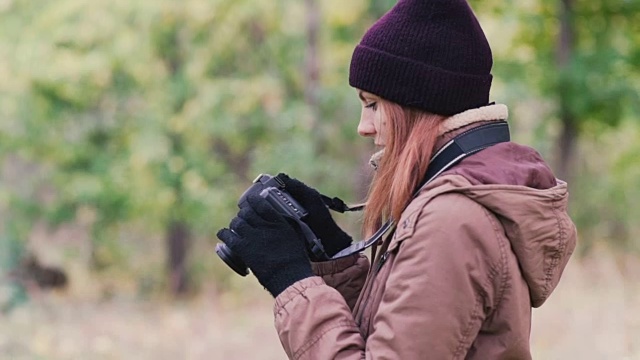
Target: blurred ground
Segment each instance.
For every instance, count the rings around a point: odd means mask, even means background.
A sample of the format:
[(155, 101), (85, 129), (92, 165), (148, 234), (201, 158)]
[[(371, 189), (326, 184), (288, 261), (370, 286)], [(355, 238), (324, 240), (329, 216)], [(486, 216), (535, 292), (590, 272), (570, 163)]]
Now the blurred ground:
[(210, 359), (285, 359), (272, 324), (270, 296), (256, 286), (246, 290), (246, 297), (227, 296), (206, 298), (202, 296), (195, 300), (179, 303), (161, 301), (143, 302), (127, 299), (113, 299), (98, 303), (85, 300), (70, 301), (64, 297), (49, 295), (16, 309), (0, 322), (0, 359), (137, 359), (141, 360)]
[(533, 310), (532, 344), (534, 352), (534, 359), (547, 359), (640, 360), (640, 261), (637, 257), (628, 255), (613, 256), (606, 250), (596, 248), (592, 255), (579, 262), (574, 258), (565, 272), (558, 288), (541, 308)]
[[(0, 359), (261, 359), (268, 360), (285, 358), (272, 325), (271, 299), (253, 280), (237, 279), (243, 288), (243, 295), (231, 294), (216, 296), (213, 288), (207, 289), (196, 299), (179, 303), (157, 300), (149, 302), (115, 297), (107, 301), (97, 302), (86, 299), (71, 299), (66, 295), (44, 294), (27, 304), (0, 318)], [(594, 255), (580, 261), (571, 262), (557, 290), (542, 308), (534, 310), (532, 337), (534, 359), (550, 359), (617, 360), (640, 359), (640, 264), (636, 257), (614, 256), (604, 250), (596, 250)]]

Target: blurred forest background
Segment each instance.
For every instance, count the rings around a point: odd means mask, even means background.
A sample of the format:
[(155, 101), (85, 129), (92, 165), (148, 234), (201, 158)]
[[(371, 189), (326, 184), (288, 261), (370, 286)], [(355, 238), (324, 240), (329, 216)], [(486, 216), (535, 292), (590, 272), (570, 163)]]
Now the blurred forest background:
[[(396, 2), (392, 0), (190, 0), (176, 1), (0, 0), (0, 358), (15, 359), (284, 359), (271, 322), (271, 300), (254, 279), (240, 278), (223, 265), (214, 253), (215, 232), (233, 218), (237, 198), (257, 174), (286, 172), (327, 193), (355, 203), (363, 199), (370, 176), (367, 161), (374, 148), (369, 140), (358, 138), (359, 101), (347, 81), (351, 52), (367, 28)], [(640, 359), (640, 108), (640, 0), (471, 0), (492, 45), (495, 61), (492, 101), (508, 104), (514, 140), (538, 148), (560, 177), (570, 182), (571, 212), (580, 232), (579, 247), (556, 294), (539, 310), (534, 310), (533, 358)], [(343, 226), (358, 235), (359, 216), (340, 216)]]

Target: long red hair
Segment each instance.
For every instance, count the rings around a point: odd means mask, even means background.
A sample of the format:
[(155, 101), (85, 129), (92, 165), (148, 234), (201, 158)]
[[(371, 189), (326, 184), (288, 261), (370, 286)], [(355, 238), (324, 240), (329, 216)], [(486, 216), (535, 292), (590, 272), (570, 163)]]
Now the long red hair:
[(385, 221), (390, 219), (397, 223), (402, 212), (412, 199), (413, 194), (425, 174), (434, 149), (438, 134), (438, 127), (445, 117), (415, 109), (407, 108), (392, 102), (379, 98), (377, 105), (385, 124), (384, 130), (386, 134), (384, 154), (380, 160), (378, 167), (370, 188), (364, 214), (363, 232), (366, 237), (371, 236), (381, 225)]

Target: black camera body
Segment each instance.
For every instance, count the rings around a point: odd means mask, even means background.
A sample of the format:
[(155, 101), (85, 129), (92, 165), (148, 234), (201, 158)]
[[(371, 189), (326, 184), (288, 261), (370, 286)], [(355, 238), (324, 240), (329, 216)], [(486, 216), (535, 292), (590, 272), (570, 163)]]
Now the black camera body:
[[(260, 174), (253, 182), (253, 183), (241, 196), (238, 202), (240, 208), (250, 194), (259, 193), (261, 197), (271, 204), (278, 213), (295, 221), (304, 235), (307, 242), (307, 247), (313, 260), (328, 260), (320, 241), (311, 230), (304, 222), (304, 219), (308, 214), (307, 210), (303, 207), (286, 191), (284, 182), (280, 178), (266, 174)], [(242, 276), (246, 276), (249, 272), (245, 263), (224, 244), (216, 244), (216, 253), (229, 267)]]
[(277, 177), (271, 176), (267, 174), (260, 174), (253, 182), (253, 184), (243, 193), (238, 202), (238, 206), (241, 207), (249, 194), (257, 192), (271, 204), (280, 214), (301, 220), (309, 214), (291, 195), (286, 192), (284, 182)]

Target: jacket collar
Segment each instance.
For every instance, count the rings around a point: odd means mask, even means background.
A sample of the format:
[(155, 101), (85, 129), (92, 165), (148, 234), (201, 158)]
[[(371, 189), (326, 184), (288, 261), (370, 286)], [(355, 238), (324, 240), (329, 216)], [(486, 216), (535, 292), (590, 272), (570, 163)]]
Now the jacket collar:
[[(494, 104), (474, 109), (470, 109), (461, 113), (454, 115), (443, 120), (439, 129), (439, 139), (436, 144), (436, 149), (438, 149), (451, 139), (457, 135), (476, 126), (484, 124), (488, 122), (506, 120), (508, 119), (508, 109), (506, 105), (502, 104)], [(381, 159), (384, 153), (384, 148), (372, 155), (369, 162), (372, 167), (377, 170)]]

